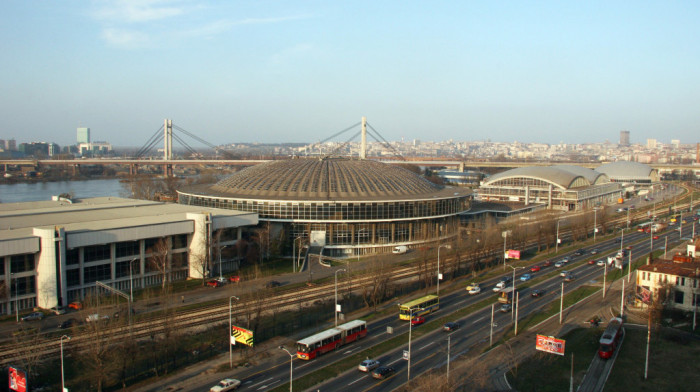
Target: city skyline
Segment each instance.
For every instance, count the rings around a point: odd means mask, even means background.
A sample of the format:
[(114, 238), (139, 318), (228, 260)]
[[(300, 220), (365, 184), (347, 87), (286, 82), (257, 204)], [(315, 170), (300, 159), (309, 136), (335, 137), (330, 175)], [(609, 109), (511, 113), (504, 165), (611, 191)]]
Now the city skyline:
[(631, 144), (643, 144), (650, 138), (666, 144), (677, 138), (683, 145), (698, 142), (695, 128), (700, 116), (692, 107), (699, 97), (698, 51), (693, 40), (699, 33), (693, 18), (700, 6), (693, 2), (637, 4), (633, 9), (624, 2), (573, 4), (483, 3), (354, 2), (350, 4), (318, 2), (230, 2), (158, 1), (99, 1), (84, 3), (9, 3), (0, 19), (6, 70), (0, 78), (5, 93), (0, 100), (0, 138), (55, 142), (62, 146), (75, 144), (75, 129), (89, 126), (94, 140), (106, 140), (116, 146), (142, 146), (166, 118), (213, 144), (315, 142), (354, 124), (363, 116), (388, 140), (447, 140), (569, 144), (617, 142), (620, 131), (629, 130)]

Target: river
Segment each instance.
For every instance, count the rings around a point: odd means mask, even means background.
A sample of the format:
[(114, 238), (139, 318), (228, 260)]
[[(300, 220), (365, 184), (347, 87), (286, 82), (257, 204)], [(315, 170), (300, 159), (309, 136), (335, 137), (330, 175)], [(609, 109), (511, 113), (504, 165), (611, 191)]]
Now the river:
[(63, 193), (68, 193), (77, 198), (104, 197), (129, 197), (130, 194), (122, 184), (119, 179), (95, 179), (97, 180), (73, 181), (43, 182), (28, 183), (0, 184), (0, 202), (4, 203), (51, 200), (51, 197)]

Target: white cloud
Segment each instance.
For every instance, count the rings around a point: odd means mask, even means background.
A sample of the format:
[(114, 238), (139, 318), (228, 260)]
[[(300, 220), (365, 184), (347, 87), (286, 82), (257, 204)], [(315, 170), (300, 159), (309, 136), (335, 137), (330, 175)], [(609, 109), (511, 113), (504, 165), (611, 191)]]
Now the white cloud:
[(148, 35), (141, 32), (130, 30), (111, 28), (103, 29), (102, 38), (110, 44), (116, 46), (126, 48), (138, 48), (147, 46), (149, 39)]
[(174, 0), (110, 0), (97, 2), (98, 6), (93, 15), (96, 19), (120, 23), (139, 23), (165, 19), (184, 14), (188, 7), (184, 6), (182, 1)]
[(183, 31), (181, 34), (184, 36), (198, 37), (203, 36), (212, 36), (222, 34), (230, 30), (236, 26), (262, 24), (271, 24), (294, 20), (297, 20), (311, 18), (307, 15), (299, 15), (295, 16), (278, 17), (264, 18), (249, 18), (238, 20), (220, 20), (198, 27)]

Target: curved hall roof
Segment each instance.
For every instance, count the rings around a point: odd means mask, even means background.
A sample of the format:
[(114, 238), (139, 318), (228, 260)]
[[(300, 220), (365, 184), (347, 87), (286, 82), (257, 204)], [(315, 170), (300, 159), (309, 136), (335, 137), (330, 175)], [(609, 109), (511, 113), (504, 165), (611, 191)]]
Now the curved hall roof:
[(595, 169), (596, 171), (604, 173), (611, 178), (650, 178), (654, 177), (655, 169), (643, 163), (627, 161), (618, 161), (604, 164)]
[(597, 182), (608, 182), (601, 178), (601, 173), (592, 170), (577, 166), (569, 165), (562, 165), (560, 166), (533, 166), (517, 168), (496, 174), (488, 179), (484, 186), (490, 185), (498, 181), (508, 178), (531, 178), (540, 180), (551, 183), (563, 189), (567, 189), (571, 188), (575, 185), (584, 184), (584, 186), (589, 186)]

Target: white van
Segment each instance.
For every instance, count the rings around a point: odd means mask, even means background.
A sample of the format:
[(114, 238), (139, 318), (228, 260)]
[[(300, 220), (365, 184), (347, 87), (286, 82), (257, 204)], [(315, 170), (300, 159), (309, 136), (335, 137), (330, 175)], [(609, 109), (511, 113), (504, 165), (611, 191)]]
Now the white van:
[(397, 246), (393, 248), (392, 253), (395, 254), (403, 254), (407, 252), (408, 251), (408, 247), (403, 245), (399, 246)]

